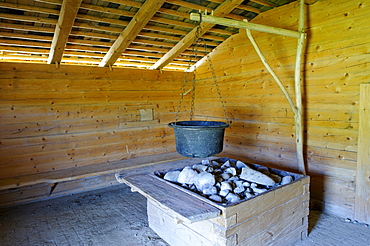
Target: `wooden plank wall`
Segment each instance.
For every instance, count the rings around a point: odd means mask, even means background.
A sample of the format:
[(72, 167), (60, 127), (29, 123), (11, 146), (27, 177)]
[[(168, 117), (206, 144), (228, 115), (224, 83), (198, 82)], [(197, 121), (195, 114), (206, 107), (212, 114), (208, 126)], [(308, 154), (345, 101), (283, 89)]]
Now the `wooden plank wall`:
[[(169, 122), (174, 121), (180, 96), (182, 83), (185, 75), (181, 72), (167, 72), (127, 69), (116, 69), (75, 66), (62, 66), (57, 69), (55, 65), (33, 64), (0, 63), (0, 165), (1, 169), (0, 178), (6, 178), (78, 167), (164, 153), (175, 152), (173, 129), (166, 126)], [(184, 98), (184, 109), (189, 104), (190, 94)]]
[[(306, 24), (308, 37), (304, 62), (303, 98), (304, 114), (304, 152), (311, 181), (312, 205), (320, 207), (339, 216), (353, 218), (354, 214), (355, 188), (359, 111), (359, 85), (370, 81), (369, 70), (370, 59), (368, 38), (370, 34), (370, 23), (368, 19), (370, 10), (368, 1), (326, 0), (319, 1), (307, 7), (307, 16)], [(284, 96), (261, 62), (246, 36), (245, 31), (241, 30), (239, 34), (232, 36), (210, 55), (225, 103), (228, 116), (232, 121), (232, 127), (226, 130), (226, 145), (225, 152), (248, 157), (251, 161), (289, 170), (298, 170), (296, 162), (293, 121), (293, 114)], [(294, 65), (297, 39), (252, 31), (255, 38), (266, 58), (294, 99)], [(222, 119), (223, 114), (212, 79), (209, 66), (206, 62), (197, 70), (198, 84), (196, 106), (198, 118)], [(260, 14), (253, 22), (297, 31), (298, 9), (298, 2)]]

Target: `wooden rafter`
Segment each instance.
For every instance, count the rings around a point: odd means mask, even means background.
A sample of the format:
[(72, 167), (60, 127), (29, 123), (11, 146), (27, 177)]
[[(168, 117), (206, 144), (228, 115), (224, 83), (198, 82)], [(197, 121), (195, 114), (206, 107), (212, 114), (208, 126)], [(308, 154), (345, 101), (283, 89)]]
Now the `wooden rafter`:
[[(183, 39), (158, 61), (150, 69), (161, 69), (172, 61), (176, 57), (194, 43), (195, 39), (202, 36), (214, 26), (214, 24), (206, 23), (201, 23), (199, 27), (200, 28), (196, 27), (189, 32)], [(227, 1), (222, 4), (213, 11), (215, 16), (223, 17), (234, 9), (244, 1), (242, 0), (230, 0), (232, 1)]]
[(101, 67), (110, 66), (108, 65), (113, 65), (116, 61), (138, 35), (144, 27), (154, 15), (158, 11), (165, 1), (166, 0), (153, 0), (151, 1), (146, 1), (132, 19), (128, 25), (113, 44), (108, 52), (102, 60), (99, 65)]
[(55, 31), (52, 42), (48, 59), (48, 64), (59, 63), (63, 56), (64, 50), (68, 40), (74, 22), (80, 5), (83, 0), (64, 0), (62, 4), (58, 21), (56, 26)]

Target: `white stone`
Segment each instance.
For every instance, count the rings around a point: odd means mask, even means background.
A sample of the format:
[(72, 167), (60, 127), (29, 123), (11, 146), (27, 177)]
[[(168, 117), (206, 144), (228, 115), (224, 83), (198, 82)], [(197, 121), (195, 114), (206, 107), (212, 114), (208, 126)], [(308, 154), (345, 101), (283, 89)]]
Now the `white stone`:
[(203, 165), (209, 165), (210, 163), (211, 162), (207, 159), (203, 159), (202, 162)]
[(244, 181), (242, 180), (235, 180), (234, 183), (237, 187), (243, 187), (243, 185)]
[(220, 189), (223, 190), (232, 190), (232, 186), (231, 186), (230, 182), (224, 181), (225, 182), (221, 182), (221, 186)]
[(275, 185), (275, 181), (268, 176), (258, 171), (248, 168), (242, 168), (242, 173), (240, 174), (240, 178), (248, 181), (253, 182), (264, 185), (268, 186), (272, 186)]
[(236, 163), (236, 167), (240, 170), (243, 168), (249, 168), (246, 164), (240, 161), (237, 161)]
[(291, 183), (293, 180), (292, 176), (284, 176), (282, 179), (280, 184), (283, 185)]
[(202, 192), (203, 192), (204, 195), (216, 195), (218, 192), (216, 187), (215, 186), (211, 186), (211, 187), (204, 188)]
[(230, 168), (226, 168), (224, 171), (224, 173), (229, 173), (233, 176), (237, 175), (236, 174), (236, 169), (233, 167), (228, 167)]
[(228, 195), (230, 192), (230, 190), (220, 190), (219, 193), (219, 195), (224, 197)]
[(255, 187), (254, 189), (253, 187), (253, 192), (259, 194), (267, 191), (267, 189), (263, 189)]
[(170, 171), (166, 173), (164, 177), (164, 179), (172, 182), (178, 182), (178, 177), (180, 173), (180, 171)]
[(206, 171), (208, 167), (208, 166), (200, 164), (194, 164), (192, 167), (192, 169), (197, 170), (199, 172)]
[(252, 193), (253, 192), (252, 188), (247, 187), (245, 190), (245, 192)]
[(241, 193), (245, 191), (245, 188), (243, 186), (239, 186), (235, 188), (233, 192), (239, 194), (237, 193)]
[(221, 167), (222, 169), (226, 169), (227, 168), (232, 166), (230, 165), (232, 165), (230, 161), (229, 160), (225, 162)]
[(187, 166), (181, 171), (178, 177), (178, 182), (184, 184), (193, 184), (195, 180), (195, 178), (198, 174), (199, 173), (195, 170), (194, 170)]
[(212, 166), (215, 168), (220, 168), (221, 164), (215, 161), (212, 161)]
[(235, 194), (231, 193), (230, 193), (225, 197), (228, 202), (233, 203), (239, 202), (241, 200), (239, 196)]
[(194, 177), (194, 183), (196, 187), (197, 187), (199, 191), (201, 191), (206, 188), (214, 185), (215, 183), (215, 178), (213, 174), (206, 172), (202, 172), (198, 174)]
[(249, 192), (245, 192), (244, 194), (246, 198), (250, 198), (254, 196)]
[(217, 195), (212, 195), (208, 198), (216, 202), (222, 202), (222, 197), (221, 197)]
[(226, 180), (230, 178), (232, 175), (231, 173), (222, 173), (221, 175), (222, 179)]

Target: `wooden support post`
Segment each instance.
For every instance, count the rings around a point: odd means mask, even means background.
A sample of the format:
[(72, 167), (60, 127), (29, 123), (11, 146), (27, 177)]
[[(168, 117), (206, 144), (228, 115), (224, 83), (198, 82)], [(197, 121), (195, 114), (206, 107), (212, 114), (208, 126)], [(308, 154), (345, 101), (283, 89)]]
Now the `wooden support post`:
[(360, 99), (359, 122), (358, 144), (357, 163), (356, 187), (355, 206), (355, 214), (354, 219), (358, 220), (359, 222), (370, 223), (370, 83), (368, 84), (360, 84)]
[(296, 107), (297, 111), (294, 118), (295, 122), (296, 151), (298, 162), (298, 166), (300, 173), (306, 175), (303, 151), (303, 122), (302, 115), (303, 117), (302, 103), (301, 80), (301, 67), (303, 55), (303, 51), (306, 35), (304, 32), (304, 19), (305, 5), (304, 0), (300, 0), (300, 11), (298, 25), (298, 30), (300, 34), (298, 40), (296, 57), (295, 70), (295, 89)]

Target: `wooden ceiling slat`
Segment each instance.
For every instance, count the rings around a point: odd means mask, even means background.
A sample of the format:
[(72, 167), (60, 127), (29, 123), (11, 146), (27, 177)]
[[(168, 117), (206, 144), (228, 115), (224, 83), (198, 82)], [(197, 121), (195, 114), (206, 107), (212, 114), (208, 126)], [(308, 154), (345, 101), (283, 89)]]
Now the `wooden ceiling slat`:
[[(262, 0), (253, 0), (248, 2), (251, 2), (258, 3), (258, 4), (269, 7), (276, 7), (275, 5), (269, 2)], [(251, 7), (247, 5), (242, 4), (238, 6), (237, 9), (249, 8), (251, 9), (247, 10), (255, 13), (260, 13), (262, 12), (258, 9), (253, 7)], [(221, 4), (224, 0), (208, 0), (208, 1), (217, 3)], [(258, 12), (255, 12), (256, 11)]]
[(29, 25), (25, 25), (9, 23), (0, 22), (0, 28), (15, 30), (30, 31), (44, 33), (54, 33), (55, 29), (56, 28), (50, 27), (45, 27)]
[[(200, 23), (200, 30), (198, 33), (198, 28), (195, 28), (191, 31), (173, 48), (158, 61), (150, 69), (161, 69), (173, 60), (177, 56), (190, 46), (195, 40), (198, 36), (202, 36), (204, 34), (214, 26), (213, 24), (205, 23)], [(230, 12), (240, 4), (244, 1), (242, 0), (231, 0), (226, 2), (225, 2), (218, 7), (214, 10), (214, 15), (219, 17), (223, 17)]]
[(84, 9), (99, 12), (99, 13), (112, 14), (120, 16), (132, 17), (136, 14), (134, 12), (117, 9), (112, 8), (104, 7), (88, 4), (82, 3), (80, 7), (82, 9)]
[(177, 16), (175, 17), (185, 18), (189, 19), (189, 13), (179, 11), (175, 10), (168, 9), (164, 8), (160, 8), (158, 11), (159, 13), (163, 13), (168, 15)]
[(151, 21), (167, 24), (175, 26), (179, 26), (188, 28), (192, 29), (196, 26), (194, 24), (190, 23), (188, 23), (181, 21), (172, 20), (160, 17), (155, 17), (154, 15), (151, 19)]
[(74, 22), (82, 0), (64, 0), (61, 8), (59, 17), (58, 22), (56, 26), (51, 46), (48, 60), (48, 64), (60, 63), (63, 56), (64, 49), (66, 45)]
[(82, 14), (78, 13), (80, 14), (77, 14), (76, 18), (80, 20), (89, 21), (93, 21), (98, 23), (102, 23), (119, 25), (123, 27), (121, 30), (123, 30), (123, 28), (129, 24), (129, 21), (127, 21), (116, 19), (100, 17), (92, 16), (93, 15)]
[(18, 46), (23, 47), (33, 47), (48, 48), (49, 50), (50, 46), (50, 42), (40, 42), (21, 40), (13, 40), (0, 38), (0, 45)]
[(141, 8), (143, 4), (139, 2), (132, 1), (126, 0), (103, 0), (105, 1), (119, 4), (133, 7), (140, 8)]
[(140, 32), (138, 35), (138, 36), (150, 38), (160, 39), (167, 40), (180, 41), (181, 39), (181, 37), (166, 35), (150, 32)]
[(46, 14), (59, 15), (59, 10), (46, 8), (41, 8), (33, 6), (27, 5), (16, 4), (3, 2), (0, 2), (0, 7), (2, 7), (12, 9), (25, 11), (37, 13), (42, 13)]
[(279, 6), (275, 4), (268, 1), (262, 0), (252, 0), (252, 2), (258, 3), (258, 4), (266, 6), (272, 8)]
[(31, 40), (43, 41), (47, 41), (51, 42), (52, 41), (52, 37), (50, 36), (45, 36), (35, 35), (25, 34), (9, 32), (1, 32), (0, 30), (0, 37), (16, 38), (20, 39)]
[(259, 14), (259, 13), (263, 13), (262, 12), (260, 9), (252, 7), (247, 5), (242, 4), (238, 6), (238, 9), (240, 9), (248, 11)]
[(57, 21), (56, 19), (47, 18), (41, 17), (29, 16), (21, 15), (9, 14), (5, 13), (1, 13), (0, 18), (1, 19), (6, 19), (20, 21), (34, 22), (36, 23), (49, 24), (56, 25)]
[(163, 4), (165, 0), (154, 0), (152, 1), (146, 1), (135, 15), (128, 25), (115, 42), (110, 49), (99, 65), (101, 67), (112, 65), (114, 64), (116, 60), (120, 57), (122, 53), (131, 43), (141, 31), (154, 15), (157, 11)]

